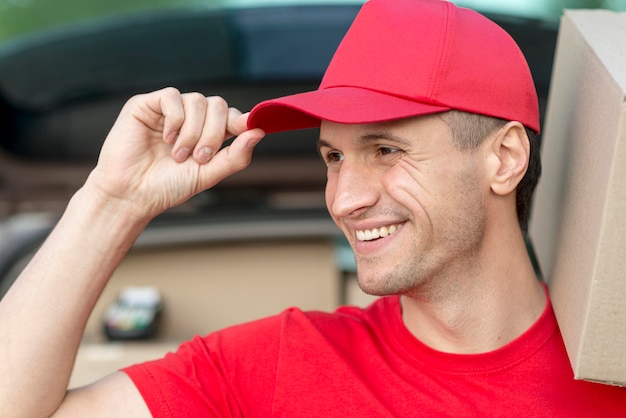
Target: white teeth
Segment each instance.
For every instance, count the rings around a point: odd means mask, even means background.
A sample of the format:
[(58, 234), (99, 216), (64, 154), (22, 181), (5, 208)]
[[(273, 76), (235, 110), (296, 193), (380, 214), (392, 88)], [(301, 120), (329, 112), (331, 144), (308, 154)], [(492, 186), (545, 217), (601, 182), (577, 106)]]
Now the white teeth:
[(388, 226), (384, 226), (380, 228), (374, 228), (370, 230), (360, 230), (356, 231), (357, 240), (362, 241), (366, 241), (373, 240), (379, 238), (384, 238), (394, 233), (397, 229), (397, 225), (392, 225)]

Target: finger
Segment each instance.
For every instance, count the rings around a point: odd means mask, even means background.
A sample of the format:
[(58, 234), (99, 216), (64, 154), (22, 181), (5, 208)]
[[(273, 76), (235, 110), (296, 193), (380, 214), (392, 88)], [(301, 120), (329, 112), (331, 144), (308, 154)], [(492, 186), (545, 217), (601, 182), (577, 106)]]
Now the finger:
[(147, 128), (153, 132), (160, 134), (166, 142), (173, 143), (184, 120), (184, 112), (180, 94), (178, 90), (169, 86), (168, 88), (144, 94), (139, 94), (132, 97), (126, 102), (119, 115), (111, 131), (121, 130), (121, 133), (127, 131), (132, 120), (139, 122), (141, 127)]
[(192, 153), (203, 133), (208, 111), (208, 106), (207, 101), (204, 96), (199, 93), (187, 93), (182, 95), (183, 119), (184, 119), (172, 150), (172, 155), (175, 161), (182, 162)]
[(243, 114), (236, 108), (229, 108), (227, 126), (227, 130), (230, 135), (235, 136), (239, 135), (247, 130), (247, 120), (250, 112)]
[(217, 96), (206, 98), (207, 107), (203, 130), (193, 152), (193, 157), (198, 163), (203, 164), (209, 161), (221, 147), (227, 135), (226, 128), (229, 111), (228, 105), (224, 99)]
[(259, 127), (242, 133), (237, 137), (233, 141), (229, 146), (225, 147), (214, 156), (210, 163), (202, 166), (201, 171), (201, 179), (202, 187), (206, 189), (213, 186), (225, 178), (247, 167), (251, 161), (254, 148), (266, 134)]
[(166, 143), (173, 144), (178, 136), (180, 130), (185, 118), (184, 108), (181, 93), (173, 87), (169, 87), (155, 92), (148, 95), (147, 105), (163, 122), (163, 138)]

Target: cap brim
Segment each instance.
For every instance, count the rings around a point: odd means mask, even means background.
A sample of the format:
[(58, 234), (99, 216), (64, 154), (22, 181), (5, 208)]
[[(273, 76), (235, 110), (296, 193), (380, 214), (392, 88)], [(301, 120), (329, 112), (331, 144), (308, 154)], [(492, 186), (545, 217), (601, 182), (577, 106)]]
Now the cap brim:
[(360, 124), (381, 122), (447, 111), (449, 107), (424, 103), (374, 91), (352, 87), (333, 87), (282, 97), (261, 102), (252, 109), (248, 121), (248, 128), (261, 128), (267, 133), (301, 129), (319, 127), (322, 120), (339, 123), (352, 124)]

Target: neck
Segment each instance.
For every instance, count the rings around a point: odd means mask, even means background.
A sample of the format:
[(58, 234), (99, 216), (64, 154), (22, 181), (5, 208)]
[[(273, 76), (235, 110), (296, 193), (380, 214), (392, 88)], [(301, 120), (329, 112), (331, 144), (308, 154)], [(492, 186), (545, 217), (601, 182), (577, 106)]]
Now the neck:
[[(418, 289), (401, 297), (403, 320), (408, 329), (421, 341), (432, 348), (440, 351), (461, 354), (471, 354), (491, 351), (501, 347), (517, 338), (533, 324), (545, 309), (546, 298), (544, 288), (537, 279), (521, 234), (517, 239), (506, 242), (505, 246), (494, 245), (494, 251), (483, 251), (481, 257), (473, 267), (466, 266), (458, 271), (447, 271), (438, 277), (434, 277)], [(480, 266), (489, 266), (488, 270)], [(503, 253), (502, 248), (508, 249)]]

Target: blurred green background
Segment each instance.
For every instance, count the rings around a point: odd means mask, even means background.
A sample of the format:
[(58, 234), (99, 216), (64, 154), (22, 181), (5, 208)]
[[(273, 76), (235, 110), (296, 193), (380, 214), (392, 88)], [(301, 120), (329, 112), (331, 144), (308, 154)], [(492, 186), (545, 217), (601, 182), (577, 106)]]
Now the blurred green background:
[[(36, 31), (94, 19), (104, 19), (122, 14), (130, 14), (149, 11), (163, 11), (181, 8), (231, 8), (296, 4), (319, 4), (338, 3), (355, 4), (362, 3), (363, 0), (209, 0), (42, 0), (0, 0), (0, 42)], [(626, 11), (626, 0), (460, 0), (456, 0), (458, 5), (474, 8), (480, 11), (511, 14), (527, 17), (551, 20), (558, 19), (564, 8), (604, 8), (619, 11)]]

